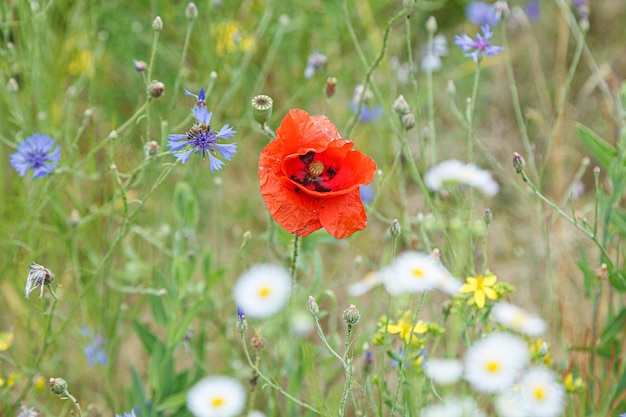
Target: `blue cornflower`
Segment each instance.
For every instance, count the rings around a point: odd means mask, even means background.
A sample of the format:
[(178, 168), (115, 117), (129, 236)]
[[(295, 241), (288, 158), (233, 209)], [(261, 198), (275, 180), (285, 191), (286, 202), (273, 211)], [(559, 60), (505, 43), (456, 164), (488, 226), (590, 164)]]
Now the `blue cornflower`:
[(196, 106), (197, 107), (205, 107), (206, 105), (206, 93), (203, 87), (199, 91), (198, 95), (194, 94), (189, 91), (185, 89), (184, 91), (185, 95), (193, 97), (195, 97), (197, 101)]
[(105, 340), (103, 336), (99, 334), (92, 335), (88, 327), (83, 327), (81, 331), (83, 335), (87, 336), (92, 338), (92, 343), (85, 347), (83, 352), (87, 359), (89, 366), (93, 366), (97, 363), (104, 365), (107, 363), (107, 356), (104, 350)]
[(375, 197), (375, 191), (371, 185), (363, 185), (365, 186), (360, 186), (360, 197), (363, 203), (366, 204), (372, 203)]
[(305, 69), (304, 76), (307, 80), (314, 76), (313, 75), (324, 67), (328, 61), (328, 58), (324, 55), (320, 53), (315, 49), (312, 54), (307, 58), (307, 65)]
[(38, 178), (47, 176), (52, 173), (59, 161), (60, 157), (60, 147), (55, 145), (55, 140), (44, 134), (36, 133), (28, 137), (17, 146), (16, 151), (10, 157), (10, 163), (18, 173), (20, 177), (24, 176), (29, 169), (33, 169), (33, 174), (32, 178)]
[[(482, 59), (486, 56), (491, 56), (496, 55), (505, 48), (501, 46), (494, 46), (489, 43), (489, 40), (493, 34), (490, 30), (489, 25), (484, 25), (480, 27), (484, 35), (477, 34), (474, 40), (466, 34), (455, 36), (455, 42), (465, 53), (465, 57), (471, 57), (476, 63), (480, 59)], [(472, 52), (468, 52), (473, 49), (476, 49)]]
[(212, 112), (209, 112), (206, 107), (195, 106), (192, 112), (198, 122), (185, 134), (172, 134), (168, 135), (169, 140), (168, 145), (171, 153), (184, 164), (187, 162), (192, 153), (196, 153), (203, 156), (208, 156), (210, 165), (211, 172), (221, 169), (225, 163), (216, 157), (217, 151), (225, 160), (230, 160), (236, 152), (236, 144), (222, 144), (216, 143), (220, 140), (226, 140), (235, 134), (235, 130), (226, 123), (219, 132), (211, 128), (209, 123), (212, 117)]
[[(359, 115), (359, 120), (366, 123), (371, 122), (381, 117), (384, 113), (384, 109), (380, 106), (378, 106), (371, 108), (366, 104), (364, 103), (361, 107)], [(352, 111), (355, 112), (358, 110), (358, 102), (352, 102), (351, 107)]]
[(130, 410), (132, 411), (128, 413), (124, 412), (123, 415), (121, 415), (115, 414), (115, 417), (136, 417), (135, 412), (134, 410)]
[(494, 6), (490, 4), (485, 3), (478, 1), (476, 1), (469, 4), (466, 9), (466, 15), (469, 21), (475, 24), (480, 26), (485, 25), (494, 26), (498, 24), (500, 20), (500, 18)]

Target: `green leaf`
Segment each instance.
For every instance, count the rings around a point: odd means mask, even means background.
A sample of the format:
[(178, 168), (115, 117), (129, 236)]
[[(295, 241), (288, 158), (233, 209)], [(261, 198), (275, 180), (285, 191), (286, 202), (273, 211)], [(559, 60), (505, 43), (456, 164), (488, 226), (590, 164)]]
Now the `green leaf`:
[(140, 339), (144, 347), (147, 351), (150, 357), (152, 355), (154, 347), (158, 345), (163, 345), (161, 341), (144, 325), (137, 320), (133, 320), (133, 324), (136, 332)]
[(147, 408), (147, 403), (143, 389), (143, 384), (135, 367), (131, 367), (132, 381), (132, 403), (135, 407), (139, 407), (140, 411), (139, 415), (149, 415), (149, 411)]
[(583, 274), (585, 295), (589, 300), (593, 291), (598, 285), (598, 280), (595, 272), (593, 268), (589, 264), (584, 251), (581, 251), (580, 258), (577, 263), (579, 268)]
[(154, 295), (149, 296), (152, 312), (153, 317), (158, 324), (165, 325), (167, 321), (165, 311), (163, 306), (162, 297)]
[(626, 280), (625, 271), (615, 270), (617, 271), (609, 271), (609, 280), (611, 284), (614, 288), (620, 292), (626, 292)]
[(626, 308), (623, 308), (619, 314), (618, 314), (609, 321), (605, 327), (600, 338), (601, 343), (605, 343), (611, 340), (615, 339), (619, 332), (623, 332), (626, 327)]
[(185, 312), (180, 322), (176, 323), (173, 323), (173, 329), (167, 334), (171, 334), (171, 338), (168, 341), (169, 346), (173, 346), (182, 340), (186, 333), (189, 328), (191, 321), (196, 317), (199, 310), (203, 303), (199, 302), (191, 308), (186, 311)]
[(580, 137), (583, 143), (591, 153), (592, 155), (605, 170), (609, 170), (610, 167), (617, 154), (616, 148), (601, 138), (594, 132), (592, 130), (581, 124), (576, 125)]
[(190, 185), (184, 182), (180, 182), (176, 184), (174, 192), (174, 202), (176, 214), (182, 221), (184, 227), (192, 229), (196, 226), (198, 219), (198, 204), (192, 188)]
[(156, 407), (157, 411), (161, 412), (169, 410), (174, 410), (179, 409), (185, 406), (187, 391), (182, 391), (171, 395), (166, 398)]

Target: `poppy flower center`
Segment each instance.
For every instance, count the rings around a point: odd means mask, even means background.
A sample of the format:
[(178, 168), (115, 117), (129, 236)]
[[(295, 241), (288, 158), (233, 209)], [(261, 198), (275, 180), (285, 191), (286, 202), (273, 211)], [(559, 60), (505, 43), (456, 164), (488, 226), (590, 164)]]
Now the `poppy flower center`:
[[(305, 187), (310, 190), (318, 192), (332, 192), (333, 188), (330, 182), (336, 175), (337, 171), (325, 158), (323, 154), (317, 154), (312, 151), (310, 151), (305, 154), (300, 156), (296, 159), (297, 163), (290, 164), (291, 168), (290, 179), (295, 182)], [(324, 163), (321, 159), (325, 160)]]

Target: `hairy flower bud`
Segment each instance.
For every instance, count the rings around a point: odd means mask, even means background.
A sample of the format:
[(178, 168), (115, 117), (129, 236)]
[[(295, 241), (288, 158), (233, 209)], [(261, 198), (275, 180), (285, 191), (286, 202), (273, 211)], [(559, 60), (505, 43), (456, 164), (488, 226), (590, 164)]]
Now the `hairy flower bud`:
[(361, 316), (359, 311), (358, 310), (355, 305), (351, 305), (346, 309), (345, 309), (342, 316), (344, 320), (347, 324), (352, 325), (357, 324), (360, 320)]
[(392, 238), (397, 239), (399, 236), (401, 232), (401, 227), (398, 220), (396, 219), (394, 219), (390, 227), (390, 236), (391, 234)]
[(493, 215), (490, 209), (488, 208), (486, 208), (484, 212), (484, 216), (483, 219), (486, 225), (489, 225), (493, 220)]
[(153, 21), (152, 26), (153, 30), (157, 32), (161, 32), (163, 29), (163, 22), (160, 16), (157, 16)]
[(427, 20), (426, 25), (426, 30), (431, 33), (435, 33), (437, 30), (437, 22), (434, 16), (430, 16)]
[(329, 77), (327, 80), (325, 87), (325, 95), (329, 98), (333, 97), (334, 96), (336, 92), (336, 88), (337, 80), (335, 77)]
[(513, 166), (515, 169), (517, 173), (521, 173), (523, 170), (525, 166), (525, 161), (523, 157), (518, 153), (514, 152), (513, 162)]
[(394, 102), (392, 106), (392, 109), (400, 116), (407, 115), (410, 111), (410, 107), (408, 103), (403, 96), (404, 95), (400, 95)]
[(197, 7), (194, 2), (189, 2), (187, 6), (185, 11), (185, 15), (187, 19), (191, 21), (196, 19), (198, 15), (198, 11)]
[(141, 60), (137, 60), (133, 59), (133, 63), (134, 69), (138, 72), (144, 72), (147, 68), (147, 64), (146, 62)]
[(404, 115), (401, 118), (402, 124), (405, 130), (409, 130), (415, 126), (415, 118), (413, 114), (409, 113)]
[(52, 392), (57, 395), (62, 395), (67, 392), (67, 387), (68, 387), (67, 383), (64, 379), (60, 378), (50, 378), (49, 382)]
[(315, 299), (311, 296), (309, 296), (307, 307), (308, 311), (315, 317), (319, 314), (320, 310), (318, 305)]
[(155, 80), (153, 80), (150, 84), (148, 88), (148, 92), (149, 96), (153, 98), (157, 98), (161, 97), (164, 93), (165, 86), (162, 82)]

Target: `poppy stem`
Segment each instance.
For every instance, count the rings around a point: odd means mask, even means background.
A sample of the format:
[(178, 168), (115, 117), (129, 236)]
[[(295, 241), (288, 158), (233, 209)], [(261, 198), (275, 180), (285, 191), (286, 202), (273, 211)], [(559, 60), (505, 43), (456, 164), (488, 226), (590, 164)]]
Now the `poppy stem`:
[(299, 254), (300, 238), (296, 233), (294, 236), (292, 243), (292, 252), (290, 260), (289, 273), (291, 277), (292, 283), (292, 292), (295, 287), (296, 281), (296, 271), (297, 259)]

